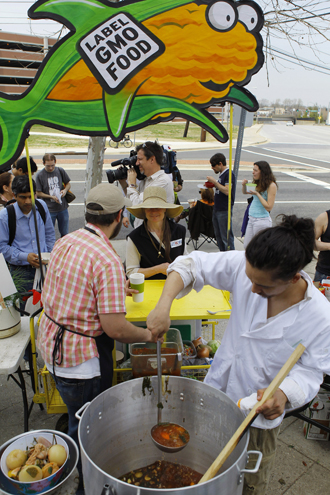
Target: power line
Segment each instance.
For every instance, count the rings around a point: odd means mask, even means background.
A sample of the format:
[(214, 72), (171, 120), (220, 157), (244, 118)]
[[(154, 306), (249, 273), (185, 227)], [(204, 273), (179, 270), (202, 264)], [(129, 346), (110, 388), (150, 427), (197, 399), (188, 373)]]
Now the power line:
[(294, 59), (308, 64), (324, 70), (330, 71), (330, 67), (329, 67), (319, 64), (316, 63), (295, 55), (284, 51), (277, 48), (272, 47), (268, 48), (266, 46), (266, 50), (270, 53), (273, 51)]
[[(301, 67), (305, 69), (308, 69), (308, 67), (305, 67), (303, 64), (299, 63), (298, 59), (295, 61), (279, 56), (281, 55), (275, 54), (274, 57), (285, 61), (285, 62), (300, 66)], [(326, 75), (330, 75), (329, 72), (323, 72), (323, 71), (316, 68), (314, 68), (309, 70), (313, 70), (314, 72), (318, 72)], [(267, 50), (267, 52), (271, 55), (273, 54)]]
[[(321, 16), (330, 15), (330, 12), (325, 12), (327, 13), (318, 14), (305, 17), (295, 17), (294, 19), (290, 19), (281, 21), (277, 20), (271, 23), (268, 24), (270, 25), (274, 25), (279, 23), (281, 24), (293, 22), (300, 22), (304, 20), (315, 18), (319, 18)], [(279, 16), (284, 14), (281, 14), (279, 11)]]

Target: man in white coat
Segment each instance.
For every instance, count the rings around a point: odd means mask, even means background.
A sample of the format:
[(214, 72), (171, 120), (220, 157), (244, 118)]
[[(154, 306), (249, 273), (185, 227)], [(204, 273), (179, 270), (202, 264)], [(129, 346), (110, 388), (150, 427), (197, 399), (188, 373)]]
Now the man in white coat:
[(328, 301), (314, 286), (309, 276), (302, 269), (313, 259), (314, 237), (314, 220), (283, 215), (281, 224), (258, 233), (251, 241), (245, 252), (230, 251), (213, 254), (196, 252), (178, 258), (169, 266), (168, 275), (161, 298), (147, 320), (148, 329), (160, 335), (168, 329), (170, 308), (174, 298), (184, 296), (193, 288), (198, 292), (207, 284), (219, 289), (232, 291), (233, 300), (232, 313), (220, 347), (205, 380), (206, 383), (224, 392), (237, 403), (242, 398), (241, 404), (250, 404), (250, 409), (261, 398), (264, 391), (300, 342), (307, 349), (270, 400), (257, 410), (259, 414), (250, 431), (249, 450), (262, 450), (263, 459), (258, 473), (245, 475), (243, 495), (266, 495), (269, 477), (275, 456), (277, 436), (286, 409), (302, 406), (314, 398), (323, 380), (323, 373), (330, 374), (330, 306)]

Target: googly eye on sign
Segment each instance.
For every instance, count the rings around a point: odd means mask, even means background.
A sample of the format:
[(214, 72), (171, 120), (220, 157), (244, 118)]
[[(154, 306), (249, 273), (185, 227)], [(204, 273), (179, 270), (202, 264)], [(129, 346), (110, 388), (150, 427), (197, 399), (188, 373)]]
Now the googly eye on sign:
[(127, 82), (138, 71), (160, 55), (165, 51), (165, 45), (158, 39), (147, 29), (143, 25), (138, 23), (134, 18), (126, 13), (117, 13), (92, 31), (78, 42), (77, 48), (82, 57), (94, 75), (107, 92), (111, 94), (117, 93)]

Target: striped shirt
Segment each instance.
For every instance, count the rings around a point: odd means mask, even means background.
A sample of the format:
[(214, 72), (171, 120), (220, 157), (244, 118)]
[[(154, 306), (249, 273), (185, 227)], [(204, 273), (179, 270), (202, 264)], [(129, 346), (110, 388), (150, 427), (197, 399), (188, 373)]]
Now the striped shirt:
[[(63, 237), (56, 243), (51, 255), (43, 290), (42, 297), (45, 313), (58, 323), (69, 329), (91, 336), (99, 336), (102, 332), (99, 314), (125, 313), (125, 276), (123, 266), (120, 259), (105, 234), (96, 225), (86, 224), (89, 228), (93, 229), (98, 235), (92, 233), (84, 229), (78, 230)], [(67, 367), (76, 366), (98, 355), (96, 344), (94, 338), (87, 338), (68, 332), (64, 332), (62, 354), (63, 360), (60, 366)], [(52, 355), (54, 344), (54, 337), (59, 328), (43, 314), (40, 323), (37, 345), (45, 362), (52, 363)]]

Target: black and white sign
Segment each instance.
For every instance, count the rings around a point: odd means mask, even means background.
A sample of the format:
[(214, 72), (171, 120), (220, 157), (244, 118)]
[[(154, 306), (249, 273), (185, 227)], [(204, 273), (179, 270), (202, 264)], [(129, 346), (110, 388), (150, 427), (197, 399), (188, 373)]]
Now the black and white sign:
[(77, 48), (82, 57), (94, 75), (107, 92), (111, 94), (115, 94), (120, 91), (125, 84), (140, 70), (164, 52), (165, 48), (164, 44), (158, 39), (147, 29), (130, 15), (126, 13), (118, 13), (113, 16), (93, 30), (78, 42)]

